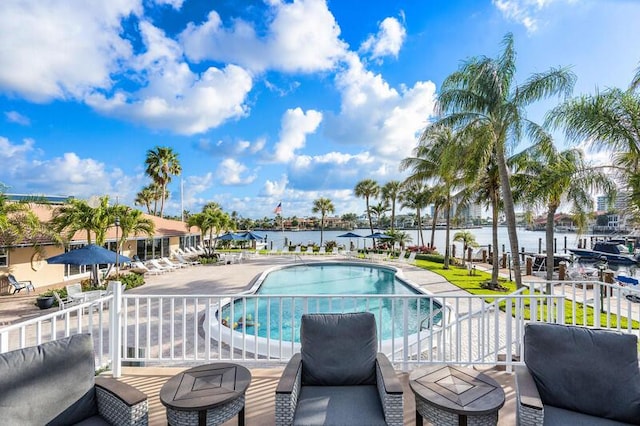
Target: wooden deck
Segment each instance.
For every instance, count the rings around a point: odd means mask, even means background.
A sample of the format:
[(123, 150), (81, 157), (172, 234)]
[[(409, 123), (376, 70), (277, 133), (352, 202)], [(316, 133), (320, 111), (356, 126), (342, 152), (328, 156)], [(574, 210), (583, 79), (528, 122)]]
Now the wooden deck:
[[(246, 426), (262, 426), (275, 425), (275, 388), (282, 372), (282, 366), (273, 368), (251, 368), (252, 382), (247, 392), (246, 403)], [(134, 386), (149, 395), (149, 425), (167, 425), (165, 408), (159, 401), (159, 392), (163, 384), (172, 376), (187, 368), (159, 367), (124, 367), (121, 380)], [(505, 406), (499, 411), (499, 426), (510, 426), (515, 424), (515, 384), (513, 375), (493, 369), (482, 370), (501, 384), (506, 396)], [(415, 425), (415, 405), (413, 395), (408, 385), (408, 373), (400, 373), (404, 388), (405, 425)], [(235, 417), (224, 424), (226, 426), (237, 426), (237, 418)]]

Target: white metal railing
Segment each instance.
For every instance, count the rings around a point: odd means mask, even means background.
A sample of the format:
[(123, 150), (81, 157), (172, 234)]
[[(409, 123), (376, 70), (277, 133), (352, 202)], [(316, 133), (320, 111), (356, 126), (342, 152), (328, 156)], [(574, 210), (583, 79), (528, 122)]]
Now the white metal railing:
[(114, 375), (119, 376), (121, 365), (155, 364), (159, 365), (200, 363), (219, 360), (261, 363), (285, 363), (299, 348), (295, 335), (299, 329), (297, 317), (302, 313), (371, 311), (377, 316), (379, 349), (387, 354), (392, 362), (404, 369), (424, 363), (450, 363), (472, 365), (504, 364), (510, 370), (514, 357), (520, 356), (525, 323), (529, 321), (582, 325), (593, 315), (595, 327), (605, 327), (640, 335), (640, 304), (632, 301), (636, 296), (640, 299), (640, 290), (614, 284), (558, 281), (551, 282), (552, 294), (545, 294), (547, 282), (527, 282), (527, 289), (497, 298), (486, 296), (401, 295), (371, 296), (356, 295), (306, 296), (247, 294), (227, 295), (144, 295), (122, 294), (118, 285), (112, 295), (0, 329), (0, 353), (79, 333), (92, 333), (96, 349), (96, 366), (111, 366)]
[(99, 299), (76, 305), (19, 323), (4, 327), (0, 329), (0, 353), (35, 345), (69, 336), (75, 334), (88, 333), (93, 336), (96, 359), (96, 367), (106, 367), (111, 364), (112, 356), (111, 340), (110, 313), (109, 308), (113, 302), (114, 295), (109, 295)]

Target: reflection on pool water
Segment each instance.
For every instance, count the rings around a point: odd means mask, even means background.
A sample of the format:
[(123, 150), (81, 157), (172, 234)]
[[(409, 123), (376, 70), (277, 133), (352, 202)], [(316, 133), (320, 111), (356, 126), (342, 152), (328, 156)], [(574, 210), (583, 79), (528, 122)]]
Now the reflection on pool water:
[[(416, 333), (421, 326), (440, 323), (442, 319), (441, 305), (398, 278), (394, 269), (377, 265), (345, 263), (325, 264), (294, 265), (269, 272), (260, 284), (256, 293), (262, 297), (249, 297), (236, 300), (233, 305), (233, 312), (230, 304), (223, 306), (221, 318), (223, 324), (230, 324), (239, 329), (246, 328), (247, 334), (270, 339), (299, 342), (300, 317), (305, 312), (348, 312), (365, 311), (372, 312), (376, 317), (380, 338), (386, 340), (398, 335), (400, 325), (406, 317), (409, 321), (408, 328), (409, 333)], [(377, 298), (378, 295), (415, 295), (419, 297), (399, 298)], [(406, 302), (410, 314), (404, 317), (403, 308)], [(425, 321), (431, 311), (437, 312), (431, 320)], [(356, 298), (345, 298), (344, 295), (363, 295)], [(300, 296), (318, 295), (318, 297), (300, 297)]]

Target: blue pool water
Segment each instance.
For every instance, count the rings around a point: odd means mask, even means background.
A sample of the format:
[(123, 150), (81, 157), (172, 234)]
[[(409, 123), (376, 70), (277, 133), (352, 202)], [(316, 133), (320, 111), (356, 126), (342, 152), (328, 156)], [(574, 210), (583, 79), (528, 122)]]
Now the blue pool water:
[[(405, 299), (376, 298), (377, 295), (414, 295), (418, 297), (406, 299), (409, 310), (409, 333), (417, 332), (423, 319), (429, 316), (430, 308), (437, 310), (442, 306), (428, 298), (396, 277), (395, 270), (379, 266), (358, 264), (312, 264), (287, 267), (270, 272), (261, 283), (256, 293), (262, 297), (257, 298), (249, 296), (235, 301), (233, 307), (233, 321), (238, 329), (242, 329), (242, 318), (247, 318), (246, 333), (272, 339), (299, 342), (300, 317), (305, 312), (352, 312), (367, 311), (375, 314), (380, 336), (383, 340), (400, 336), (404, 316), (403, 311)], [(222, 311), (221, 319), (229, 325), (232, 316), (231, 305), (226, 305)], [(441, 322), (442, 314), (438, 313), (430, 323), (432, 324)], [(362, 298), (341, 298), (340, 295), (362, 295)], [(320, 296), (304, 299), (297, 296), (316, 295)], [(282, 318), (279, 314), (282, 305)], [(269, 298), (263, 296), (274, 296)]]

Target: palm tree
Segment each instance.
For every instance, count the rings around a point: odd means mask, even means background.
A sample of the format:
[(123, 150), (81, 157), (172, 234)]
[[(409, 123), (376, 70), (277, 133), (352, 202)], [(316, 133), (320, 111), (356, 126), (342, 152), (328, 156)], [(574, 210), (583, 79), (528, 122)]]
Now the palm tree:
[(51, 227), (54, 231), (61, 235), (65, 242), (71, 241), (76, 232), (81, 231), (86, 232), (86, 239), (88, 244), (92, 244), (92, 232), (94, 232), (94, 225), (93, 218), (96, 211), (91, 207), (86, 200), (74, 199), (70, 199), (64, 204), (56, 208), (53, 213), (50, 222)]
[(393, 180), (386, 183), (381, 189), (381, 193), (384, 201), (390, 203), (391, 209), (391, 230), (395, 230), (395, 223), (396, 203), (400, 194), (401, 188), (402, 185), (400, 181)]
[(409, 183), (404, 182), (402, 188), (400, 195), (401, 208), (408, 208), (416, 211), (416, 216), (418, 227), (418, 245), (424, 245), (424, 238), (422, 230), (422, 226), (421, 209), (428, 207), (428, 193), (421, 182)]
[(454, 234), (453, 239), (454, 242), (463, 242), (462, 262), (463, 266), (465, 263), (465, 258), (467, 251), (469, 247), (478, 247), (478, 244), (473, 233), (469, 231), (459, 231)]
[(552, 110), (548, 113), (546, 123), (553, 128), (563, 127), (567, 138), (571, 141), (579, 142), (587, 141), (596, 149), (608, 149), (613, 151), (613, 165), (631, 192), (630, 200), (636, 209), (640, 209), (640, 128), (637, 124), (640, 120), (640, 95), (637, 91), (640, 81), (640, 69), (639, 67), (628, 89), (624, 90), (613, 88), (591, 95), (585, 95), (569, 100)]
[(376, 227), (380, 229), (382, 225), (382, 221), (385, 213), (389, 211), (389, 206), (386, 202), (382, 201), (376, 204), (371, 206), (370, 209), (371, 214), (375, 216), (376, 220), (375, 219)]
[(332, 213), (335, 211), (335, 207), (330, 199), (321, 197), (321, 198), (315, 200), (313, 203), (312, 213), (321, 213), (321, 235), (320, 246), (324, 245), (323, 244), (323, 238), (324, 224), (325, 218), (327, 213)]
[(134, 200), (134, 205), (145, 206), (149, 215), (154, 214), (155, 216), (155, 211), (152, 213), (151, 205), (156, 201), (156, 193), (152, 187), (152, 185), (148, 185), (136, 194), (136, 198)]
[[(575, 75), (564, 68), (551, 69), (545, 72), (533, 74), (522, 85), (516, 85), (514, 78), (516, 71), (514, 42), (512, 34), (507, 34), (503, 41), (503, 50), (500, 56), (494, 59), (485, 57), (476, 57), (466, 60), (458, 70), (445, 79), (437, 103), (438, 110), (445, 115), (440, 121), (463, 132), (476, 131), (478, 126), (487, 126), (491, 137), (486, 140), (474, 141), (478, 143), (489, 143), (494, 154), (500, 177), (501, 191), (507, 223), (511, 253), (518, 253), (518, 243), (513, 196), (511, 189), (506, 158), (509, 151), (519, 143), (524, 131), (535, 144), (539, 135), (539, 126), (526, 119), (525, 108), (535, 101), (561, 93), (569, 96), (575, 81)], [(517, 287), (522, 287), (521, 265), (518, 256), (513, 256), (513, 265)], [(469, 143), (474, 143), (473, 139), (469, 138)]]
[[(593, 210), (593, 200), (591, 196), (591, 191), (604, 191), (610, 195), (614, 193), (615, 187), (613, 182), (601, 168), (590, 167), (584, 160), (583, 151), (576, 149), (571, 149), (559, 152), (550, 144), (539, 144), (531, 147), (514, 157), (513, 161), (516, 171), (513, 177), (515, 188), (519, 189), (518, 194), (522, 194), (523, 200), (531, 205), (538, 204), (543, 206), (546, 210), (546, 247), (547, 257), (546, 279), (550, 281), (553, 277), (554, 254), (553, 245), (555, 215), (562, 202), (573, 206), (575, 214), (583, 217)], [(551, 290), (552, 285), (548, 284), (547, 291)]]
[(118, 205), (113, 207), (113, 212), (118, 220), (121, 234), (117, 242), (117, 252), (120, 253), (122, 246), (132, 234), (136, 236), (142, 234), (151, 237), (154, 235), (155, 229), (155, 224), (151, 219), (144, 217), (141, 211), (124, 205)]
[(451, 209), (453, 205), (454, 191), (462, 185), (463, 177), (461, 172), (464, 157), (459, 154), (465, 145), (464, 134), (455, 132), (450, 128), (441, 124), (431, 124), (425, 129), (417, 146), (413, 151), (413, 156), (403, 159), (400, 166), (402, 170), (411, 169), (412, 174), (407, 178), (407, 182), (426, 182), (430, 180), (435, 181), (434, 192), (431, 197), (432, 201), (436, 198), (440, 200), (445, 210), (446, 229), (445, 238), (444, 269), (448, 269), (450, 261), (450, 235)]
[(164, 204), (167, 197), (167, 185), (172, 181), (172, 176), (176, 176), (181, 174), (181, 166), (177, 154), (169, 147), (157, 147), (147, 151), (147, 156), (145, 162), (147, 175), (149, 175), (154, 182), (161, 187), (161, 200), (160, 217), (163, 217), (164, 211)]
[(5, 194), (1, 184), (0, 185), (0, 247), (9, 247), (15, 244), (20, 243), (28, 242), (32, 244), (37, 248), (42, 236), (46, 235), (51, 237), (55, 237), (55, 233), (50, 232), (44, 223), (43, 224), (29, 206), (28, 202), (10, 202)]
[(364, 179), (355, 185), (354, 192), (357, 197), (364, 198), (366, 202), (366, 212), (367, 214), (371, 232), (373, 235), (373, 226), (369, 202), (371, 197), (375, 197), (380, 193), (380, 188), (378, 184), (375, 180), (371, 179)]

